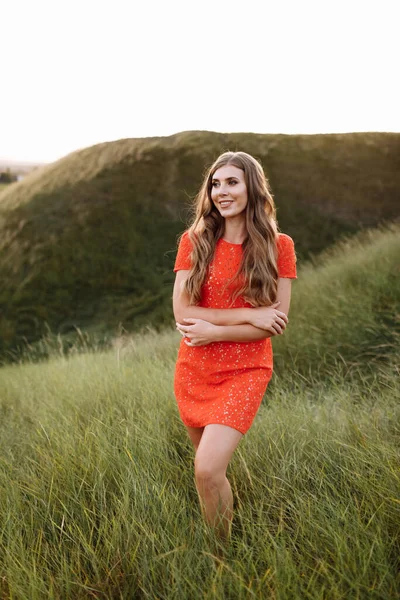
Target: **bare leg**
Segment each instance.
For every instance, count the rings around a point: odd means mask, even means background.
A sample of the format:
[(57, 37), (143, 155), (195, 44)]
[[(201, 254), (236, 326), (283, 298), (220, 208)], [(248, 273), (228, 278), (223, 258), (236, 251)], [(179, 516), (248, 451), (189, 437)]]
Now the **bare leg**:
[(195, 428), (187, 426), (186, 427), (187, 431), (195, 449), (196, 451), (198, 447), (205, 427)]
[(233, 497), (230, 484), (226, 476), (227, 467), (234, 451), (243, 435), (239, 431), (224, 425), (212, 424), (205, 427), (195, 456), (195, 469), (196, 485), (200, 500), (202, 511), (206, 520), (215, 529), (216, 535), (224, 540), (229, 539), (233, 513)]

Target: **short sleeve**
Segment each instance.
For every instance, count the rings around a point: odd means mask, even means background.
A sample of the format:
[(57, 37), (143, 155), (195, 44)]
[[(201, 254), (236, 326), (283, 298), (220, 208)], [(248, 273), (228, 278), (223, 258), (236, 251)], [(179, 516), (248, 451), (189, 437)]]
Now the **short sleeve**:
[(297, 279), (296, 264), (296, 257), (293, 239), (289, 236), (279, 232), (277, 245), (278, 253), (277, 263), (278, 273), (278, 277), (285, 278), (290, 278)]
[(179, 244), (176, 258), (174, 268), (174, 272), (181, 270), (187, 270), (191, 269), (191, 262), (190, 257), (192, 249), (192, 244), (190, 240), (189, 235), (186, 230), (181, 237)]

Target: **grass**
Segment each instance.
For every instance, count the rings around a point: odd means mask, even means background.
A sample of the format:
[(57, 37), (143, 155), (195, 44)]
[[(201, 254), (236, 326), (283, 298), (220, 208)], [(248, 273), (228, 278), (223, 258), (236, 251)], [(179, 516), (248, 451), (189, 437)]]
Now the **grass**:
[(300, 374), (313, 377), (315, 372), (328, 373), (332, 367), (341, 365), (344, 373), (349, 369), (373, 369), (376, 362), (383, 362), (391, 356), (398, 354), (400, 347), (400, 225), (394, 225), (388, 228), (365, 231), (338, 244), (324, 253), (314, 261), (302, 266), (298, 279), (293, 285), (293, 298), (290, 311), (290, 325), (286, 333), (275, 342), (275, 363), (279, 372), (283, 371), (286, 365), (295, 361)]
[(398, 372), (394, 363), (376, 367), (374, 376), (353, 372), (345, 378), (335, 370), (311, 383), (298, 376), (295, 362), (271, 387), (249, 433), (243, 439), (230, 466), (229, 475), (234, 491), (236, 512), (231, 545), (224, 557), (216, 557), (214, 542), (201, 523), (193, 479), (193, 453), (177, 413), (171, 389), (178, 333), (167, 331), (117, 340), (108, 352), (79, 353), (66, 357), (60, 352), (45, 363), (7, 366), (0, 369), (1, 418), (0, 423), (0, 598), (50, 598), (163, 598), (174, 599), (265, 598), (288, 599), (397, 598), (400, 591), (399, 564), (400, 539), (399, 412)]
[(271, 598), (275, 600), (390, 600), (400, 597), (400, 400), (398, 351), (399, 279), (399, 237), (398, 224), (349, 239), (299, 270), (299, 279), (294, 284), (289, 327), (285, 335), (274, 340), (275, 373), (254, 423), (235, 452), (228, 474), (235, 494), (235, 514), (231, 543), (224, 555), (217, 553), (215, 541), (201, 519), (193, 478), (193, 451), (179, 418), (173, 394), (173, 372), (180, 335), (170, 328), (114, 337), (106, 346), (92, 342), (87, 332), (78, 331), (74, 339), (51, 335), (35, 345), (27, 345), (22, 363), (0, 367), (0, 599), (172, 599), (177, 600)]

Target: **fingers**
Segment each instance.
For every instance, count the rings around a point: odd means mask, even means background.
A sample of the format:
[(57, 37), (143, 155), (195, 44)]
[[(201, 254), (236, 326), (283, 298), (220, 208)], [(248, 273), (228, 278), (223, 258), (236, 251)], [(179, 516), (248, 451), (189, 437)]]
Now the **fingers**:
[(283, 334), (285, 329), (286, 329), (286, 322), (278, 317), (277, 317), (275, 321), (274, 321), (267, 327), (265, 329), (274, 335), (279, 335)]
[(268, 331), (274, 335), (278, 335), (282, 333), (282, 329), (280, 327), (276, 322), (272, 322), (268, 328), (267, 329)]
[(287, 326), (288, 320), (287, 316), (283, 313), (280, 314), (284, 315), (282, 317), (277, 315), (272, 325), (276, 330), (278, 334), (282, 334), (286, 328)]
[[(176, 328), (179, 333), (185, 338), (186, 337), (190, 338), (189, 326), (184, 326), (178, 323), (176, 323)], [(186, 344), (186, 339), (184, 339), (184, 340)]]
[(183, 325), (179, 323), (176, 323), (176, 328), (181, 332), (187, 333), (187, 332), (191, 331), (193, 326), (187, 325)]
[(282, 334), (286, 328), (288, 323), (288, 317), (283, 313), (279, 313), (283, 316), (273, 315), (265, 322), (255, 323), (255, 325), (262, 329), (268, 331), (274, 335), (278, 334)]
[(277, 310), (276, 313), (276, 315), (282, 319), (287, 323), (288, 322), (288, 318), (286, 314), (283, 312)]
[(275, 329), (273, 325), (269, 325), (271, 326), (265, 327), (265, 330), (271, 333), (272, 335), (273, 336), (278, 335), (278, 331)]
[(192, 341), (187, 341), (187, 339), (185, 339), (183, 340), (186, 345), (192, 347), (196, 347), (206, 345), (210, 342), (201, 341), (196, 339), (194, 339), (190, 340)]
[(277, 317), (275, 323), (279, 324), (279, 325), (282, 329), (286, 329), (287, 321), (288, 323), (287, 319), (286, 322), (283, 318)]
[(269, 306), (265, 307), (259, 307), (268, 309), (267, 314), (271, 315), (271, 310), (272, 308), (274, 315), (278, 316), (288, 322), (288, 318), (286, 314), (282, 311), (278, 310), (277, 308), (281, 303), (282, 302), (278, 301), (273, 304)]
[(176, 323), (176, 328), (181, 334), (185, 339), (183, 340), (186, 345), (192, 346), (196, 345), (195, 342), (194, 336), (196, 335), (192, 330), (193, 326), (185, 325), (181, 325), (180, 323)]

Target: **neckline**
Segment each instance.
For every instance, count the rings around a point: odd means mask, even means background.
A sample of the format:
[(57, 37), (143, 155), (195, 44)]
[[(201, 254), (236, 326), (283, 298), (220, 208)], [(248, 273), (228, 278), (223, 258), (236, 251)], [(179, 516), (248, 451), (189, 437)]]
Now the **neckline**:
[(237, 244), (239, 243), (233, 243), (228, 241), (221, 237), (220, 240), (221, 240), (225, 243), (232, 246), (238, 246), (238, 247), (242, 246), (243, 243)]

